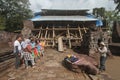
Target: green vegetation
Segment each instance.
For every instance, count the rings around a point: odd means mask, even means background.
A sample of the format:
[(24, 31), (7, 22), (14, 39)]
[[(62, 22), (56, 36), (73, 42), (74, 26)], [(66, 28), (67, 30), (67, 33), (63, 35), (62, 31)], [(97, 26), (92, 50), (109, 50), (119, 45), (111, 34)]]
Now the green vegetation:
[(119, 13), (120, 11), (120, 0), (115, 0), (113, 1), (117, 4), (116, 9)]
[(29, 4), (29, 0), (0, 0), (0, 30), (14, 31), (17, 30), (21, 29), (22, 27), (23, 20), (30, 18), (32, 14), (32, 12), (29, 8), (30, 2)]
[(120, 20), (120, 16), (118, 11), (114, 10), (112, 11), (108, 11), (104, 9), (106, 8), (101, 7), (103, 8), (94, 8), (93, 10), (93, 14), (97, 17), (98, 17), (103, 20), (106, 21), (106, 26), (110, 26), (111, 24), (111, 22)]

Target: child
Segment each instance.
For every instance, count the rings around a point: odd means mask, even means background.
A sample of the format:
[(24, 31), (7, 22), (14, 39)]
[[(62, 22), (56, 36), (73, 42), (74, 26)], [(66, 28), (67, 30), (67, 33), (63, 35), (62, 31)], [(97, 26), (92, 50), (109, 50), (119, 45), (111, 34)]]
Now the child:
[(31, 62), (31, 66), (34, 67), (35, 63), (34, 62), (34, 57), (32, 55), (32, 48), (30, 44), (30, 40), (27, 39), (25, 42), (24, 54), (25, 66), (27, 70), (28, 66), (28, 62), (30, 61)]
[(44, 51), (45, 45), (45, 41), (41, 41), (40, 45), (41, 47), (41, 53), (43, 57), (44, 55)]
[(32, 47), (32, 54), (34, 57), (36, 63), (37, 61), (38, 51), (37, 50), (35, 41), (32, 37), (31, 42), (32, 43), (30, 43)]
[(38, 40), (36, 40), (36, 47), (38, 52), (38, 56), (40, 59), (41, 52), (41, 48), (40, 41)]

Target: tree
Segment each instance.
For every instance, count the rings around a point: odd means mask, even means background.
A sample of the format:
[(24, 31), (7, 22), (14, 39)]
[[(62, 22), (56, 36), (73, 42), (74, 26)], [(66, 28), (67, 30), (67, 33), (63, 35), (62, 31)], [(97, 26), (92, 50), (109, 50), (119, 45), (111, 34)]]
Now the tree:
[(93, 10), (93, 14), (97, 17), (102, 19), (102, 20), (106, 21), (106, 27), (107, 27), (111, 28), (112, 26), (113, 21), (117, 21), (120, 20), (120, 16), (118, 12), (118, 11), (113, 10), (115, 11), (106, 11), (105, 8), (94, 8)]
[(5, 28), (5, 18), (2, 16), (0, 16), (0, 30), (4, 30)]
[(104, 19), (105, 15), (105, 8), (101, 7), (102, 8), (94, 8), (93, 10), (93, 14), (97, 17), (101, 17), (99, 18)]
[(116, 9), (116, 11), (117, 9), (119, 13), (120, 11), (120, 0), (115, 0), (113, 1), (117, 4)]
[(31, 17), (32, 13), (30, 9), (29, 8), (29, 4), (30, 6), (29, 0), (0, 0), (0, 16), (3, 16), (5, 19), (4, 23), (5, 21), (5, 29), (8, 31), (12, 31), (17, 30), (23, 28), (21, 27), (23, 22), (22, 21)]

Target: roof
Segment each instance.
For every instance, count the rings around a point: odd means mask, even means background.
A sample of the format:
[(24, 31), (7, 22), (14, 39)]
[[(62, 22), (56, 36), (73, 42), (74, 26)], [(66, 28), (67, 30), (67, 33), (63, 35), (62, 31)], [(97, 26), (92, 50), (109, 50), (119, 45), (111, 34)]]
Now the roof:
[(79, 10), (75, 9), (71, 10), (73, 9), (42, 9), (42, 11), (41, 15), (50, 15), (48, 16), (53, 15), (57, 15), (55, 16), (59, 15), (63, 16), (64, 15), (68, 15), (66, 16), (73, 15), (83, 15), (83, 16), (87, 14), (87, 11), (90, 11), (86, 9), (85, 10), (81, 10), (77, 9)]
[(50, 12), (54, 11), (58, 11), (62, 12), (66, 11), (71, 12), (77, 11), (78, 12), (84, 11), (85, 12), (90, 10), (87, 9), (42, 9), (42, 11), (52, 11)]
[(93, 18), (85, 16), (36, 16), (30, 20), (35, 21), (97, 21), (98, 19), (97, 18)]

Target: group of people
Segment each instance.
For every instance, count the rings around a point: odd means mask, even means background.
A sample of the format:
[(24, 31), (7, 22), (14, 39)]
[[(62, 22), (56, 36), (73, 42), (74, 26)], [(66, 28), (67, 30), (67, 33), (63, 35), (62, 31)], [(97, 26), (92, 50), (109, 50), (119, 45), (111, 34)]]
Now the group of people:
[(16, 60), (15, 63), (15, 68), (17, 69), (22, 65), (20, 64), (25, 64), (25, 68), (27, 69), (29, 64), (34, 68), (35, 63), (39, 60), (40, 60), (40, 58), (44, 56), (44, 52), (45, 42), (43, 41), (38, 40), (40, 39), (36, 39), (31, 37), (27, 39), (28, 38), (24, 38), (20, 35), (19, 34), (16, 38), (16, 40), (14, 42), (14, 52)]
[[(31, 38), (28, 39), (24, 38), (24, 40), (21, 36), (17, 36), (17, 37), (14, 43), (14, 50), (16, 61), (15, 65), (16, 69), (18, 69), (22, 61), (22, 63), (25, 63), (25, 68), (28, 68), (28, 64), (31, 63), (31, 66), (34, 67), (34, 66), (37, 61), (37, 60), (41, 59), (39, 58), (44, 56), (44, 52), (45, 42), (43, 41), (38, 40), (40, 39), (35, 39), (31, 37)], [(104, 42), (99, 42), (99, 47), (97, 51), (99, 51), (100, 55), (100, 71), (105, 71), (105, 64), (107, 56), (107, 52), (108, 52)]]

